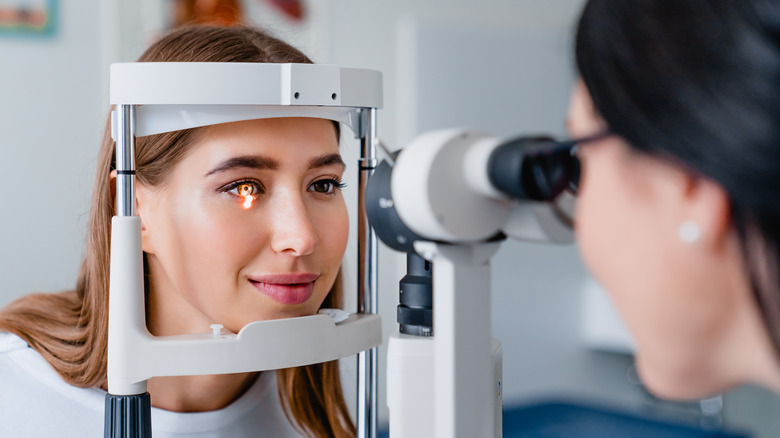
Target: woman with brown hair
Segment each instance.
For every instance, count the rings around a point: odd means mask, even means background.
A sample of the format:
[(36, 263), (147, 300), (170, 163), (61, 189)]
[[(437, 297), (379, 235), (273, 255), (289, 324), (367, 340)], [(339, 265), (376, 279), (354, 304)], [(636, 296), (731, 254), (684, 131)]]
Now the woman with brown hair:
[[(314, 314), (320, 307), (341, 307), (340, 268), (348, 237), (348, 218), (340, 187), (344, 166), (338, 151), (339, 125), (323, 119), (281, 118), (242, 121), (143, 137), (136, 140), (136, 209), (142, 223), (148, 330), (157, 336), (196, 333), (216, 321), (235, 333), (249, 322)], [(54, 294), (39, 294), (22, 297), (0, 312), (0, 353), (0, 374), (3, 380), (0, 414), (3, 436), (98, 436), (102, 431), (106, 376), (110, 225), (114, 210), (114, 145), (107, 127), (99, 156), (85, 255), (75, 290)], [(356, 433), (343, 398), (337, 361), (271, 372), (205, 376), (157, 377), (147, 381), (152, 403), (152, 426), (155, 438), (181, 435), (206, 437), (283, 436), (350, 437)], [(246, 27), (191, 27), (175, 30), (150, 47), (140, 58), (140, 62), (223, 62), (312, 63), (306, 56), (289, 45), (258, 30)]]

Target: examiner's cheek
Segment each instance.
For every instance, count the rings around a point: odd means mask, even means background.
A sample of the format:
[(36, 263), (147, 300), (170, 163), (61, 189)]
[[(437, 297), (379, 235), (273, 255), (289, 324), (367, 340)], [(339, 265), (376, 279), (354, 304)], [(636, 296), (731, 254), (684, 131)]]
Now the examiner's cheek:
[(580, 192), (584, 195), (578, 199), (575, 214), (575, 223), (574, 227), (577, 246), (583, 262), (591, 274), (597, 278), (601, 275), (599, 262), (601, 251), (601, 246), (605, 243), (599, 237), (598, 225), (599, 226), (598, 216), (593, 214), (599, 210), (593, 205), (593, 201), (587, 192)]

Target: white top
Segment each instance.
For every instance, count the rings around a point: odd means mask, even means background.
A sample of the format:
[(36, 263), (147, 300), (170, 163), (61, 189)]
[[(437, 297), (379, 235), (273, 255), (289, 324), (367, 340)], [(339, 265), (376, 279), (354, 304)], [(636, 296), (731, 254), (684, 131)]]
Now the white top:
[[(41, 356), (16, 335), (0, 332), (0, 435), (9, 437), (42, 438), (59, 437), (64, 438), (103, 437), (104, 410), (106, 391), (94, 388), (77, 388), (66, 383)], [(211, 438), (271, 437), (279, 438), (300, 436), (286, 419), (277, 395), (276, 378), (274, 371), (265, 371), (243, 396), (225, 408), (216, 411), (193, 413), (177, 413), (152, 407), (152, 426), (154, 438), (184, 437)]]

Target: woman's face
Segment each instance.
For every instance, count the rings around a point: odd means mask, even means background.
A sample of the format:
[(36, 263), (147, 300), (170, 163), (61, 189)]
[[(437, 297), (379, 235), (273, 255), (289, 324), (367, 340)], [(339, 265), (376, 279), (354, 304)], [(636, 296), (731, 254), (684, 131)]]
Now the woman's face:
[[(675, 166), (633, 150), (620, 137), (612, 136), (601, 140), (583, 144), (578, 151), (583, 166), (576, 211), (576, 235), (582, 257), (589, 270), (610, 294), (637, 343), (637, 363), (645, 383), (658, 394), (673, 397), (688, 397), (712, 393), (717, 387), (718, 350), (733, 314), (731, 308), (736, 307), (731, 294), (724, 290), (729, 284), (723, 278), (732, 273), (713, 268), (717, 262), (706, 244), (685, 243), (678, 236), (679, 226), (685, 221), (694, 187), (688, 185), (689, 177)], [(596, 112), (586, 87), (580, 82), (573, 91), (569, 114), (569, 132), (574, 139), (605, 131), (605, 125)]]
[(208, 332), (210, 323), (219, 323), (236, 333), (248, 322), (314, 314), (325, 299), (337, 276), (348, 239), (348, 215), (339, 186), (344, 170), (332, 122), (320, 119), (296, 118), (278, 118), (230, 123), (212, 126), (193, 144), (160, 187), (137, 187), (138, 213), (142, 221), (143, 248), (147, 255), (150, 278), (149, 330), (156, 335)]

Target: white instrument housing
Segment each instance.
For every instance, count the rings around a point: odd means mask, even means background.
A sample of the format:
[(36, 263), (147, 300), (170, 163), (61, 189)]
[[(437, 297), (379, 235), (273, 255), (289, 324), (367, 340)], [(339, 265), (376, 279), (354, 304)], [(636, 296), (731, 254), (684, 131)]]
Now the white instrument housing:
[(426, 132), (415, 138), (396, 159), (393, 169), (391, 188), (394, 205), (402, 221), (416, 233), (430, 240), (460, 243), (484, 241), (502, 232), (508, 236), (519, 239), (560, 243), (573, 242), (572, 225), (559, 215), (554, 204), (544, 202), (512, 200), (491, 185), (487, 172), (491, 152), (503, 143), (500, 139), (485, 133), (460, 129), (451, 129)]

